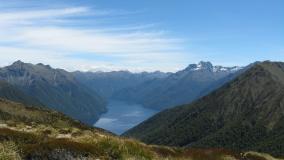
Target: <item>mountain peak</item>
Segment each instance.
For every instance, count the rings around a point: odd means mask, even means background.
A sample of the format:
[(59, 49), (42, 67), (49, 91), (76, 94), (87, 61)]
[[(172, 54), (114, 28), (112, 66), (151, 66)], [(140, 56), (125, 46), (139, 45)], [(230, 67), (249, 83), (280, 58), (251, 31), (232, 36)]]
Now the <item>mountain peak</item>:
[(213, 66), (211, 62), (200, 61), (198, 64), (191, 64), (185, 69), (188, 70), (192, 71), (201, 70), (206, 70), (213, 71)]
[(215, 66), (213, 66), (213, 64), (211, 62), (207, 61), (201, 61), (197, 64), (191, 64), (184, 70), (189, 71), (197, 71), (201, 70), (205, 71), (204, 70), (212, 72), (235, 72), (243, 68), (243, 67), (236, 66), (230, 67), (224, 67), (219, 65)]
[(212, 70), (213, 68), (213, 66), (211, 62), (207, 61), (208, 62), (202, 61), (201, 60), (198, 64), (199, 67), (203, 69), (207, 69)]
[(42, 63), (38, 63), (37, 66), (40, 66), (48, 69), (52, 69), (53, 68), (49, 65), (46, 65)]
[(10, 70), (19, 71), (23, 71), (28, 69), (29, 68), (29, 64), (27, 63), (25, 63), (20, 60), (16, 61), (10, 65), (3, 68), (5, 68)]
[(50, 65), (46, 65), (42, 63), (34, 64), (22, 62), (23, 61), (19, 60), (15, 62), (9, 66), (4, 67), (7, 68), (17, 70), (24, 70), (30, 72), (36, 72), (41, 74), (41, 73), (45, 72), (46, 75), (46, 71), (50, 72), (54, 70)]
[(26, 64), (20, 60), (16, 61), (11, 65), (14, 66)]

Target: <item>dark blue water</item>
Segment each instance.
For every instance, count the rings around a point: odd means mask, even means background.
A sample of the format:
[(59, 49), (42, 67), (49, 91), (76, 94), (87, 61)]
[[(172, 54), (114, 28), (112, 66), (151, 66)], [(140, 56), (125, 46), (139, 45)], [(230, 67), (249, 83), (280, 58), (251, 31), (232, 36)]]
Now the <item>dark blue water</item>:
[(141, 105), (137, 104), (130, 104), (120, 101), (113, 100), (109, 101), (108, 107), (107, 105), (108, 111), (106, 114), (102, 115), (98, 122), (94, 126), (99, 127), (107, 130), (117, 134), (119, 135), (138, 124), (147, 119), (156, 113), (157, 113), (157, 111), (145, 108)]

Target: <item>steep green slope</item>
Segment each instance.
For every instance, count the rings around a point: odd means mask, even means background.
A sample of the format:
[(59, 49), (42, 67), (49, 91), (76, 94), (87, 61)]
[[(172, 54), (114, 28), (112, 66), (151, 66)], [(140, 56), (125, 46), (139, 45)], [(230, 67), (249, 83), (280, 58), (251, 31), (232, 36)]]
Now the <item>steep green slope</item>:
[(117, 137), (101, 129), (89, 127), (71, 119), (60, 113), (54, 111), (41, 108), (34, 108), (2, 99), (0, 99), (0, 160), (40, 160), (44, 159), (49, 160), (57, 160), (61, 159), (76, 160), (126, 160), (213, 160), (278, 160), (268, 155), (252, 152), (242, 153), (229, 151), (222, 149), (186, 149), (147, 145), (134, 140)]
[(27, 95), (34, 97), (40, 101), (44, 105), (48, 107), (64, 113), (87, 124), (93, 125), (100, 115), (106, 111), (106, 105), (104, 101), (101, 97), (96, 94), (96, 92), (89, 89), (85, 86), (78, 82), (72, 74), (66, 71), (59, 69), (54, 69), (48, 66), (41, 64), (34, 65), (18, 61), (12, 65), (0, 69), (0, 79), (4, 80), (11, 84), (20, 90)]
[(177, 107), (165, 111), (158, 114), (134, 128), (123, 134), (128, 137), (133, 137), (151, 144), (159, 144), (175, 146), (210, 147), (222, 147), (235, 150), (258, 150), (267, 152), (279, 156), (284, 156), (284, 138), (281, 134), (277, 136), (278, 133), (283, 133), (284, 115), (284, 63), (263, 62), (255, 65), (247, 71), (232, 81), (221, 88), (202, 98), (190, 104)]
[(21, 103), (28, 105), (35, 106), (43, 106), (40, 102), (40, 101), (33, 97), (29, 96), (25, 94), (20, 90), (6, 82), (0, 80), (0, 97), (5, 99), (9, 99), (9, 100)]

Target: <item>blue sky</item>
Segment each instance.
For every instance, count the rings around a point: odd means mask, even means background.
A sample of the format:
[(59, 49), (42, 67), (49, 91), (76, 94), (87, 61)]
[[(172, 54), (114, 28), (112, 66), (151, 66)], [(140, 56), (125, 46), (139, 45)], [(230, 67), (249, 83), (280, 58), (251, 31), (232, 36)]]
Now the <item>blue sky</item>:
[(284, 0), (276, 0), (190, 0), (142, 0), (82, 0), (78, 1), (72, 0), (0, 0), (0, 65), (5, 66), (19, 59), (26, 62), (37, 63), (44, 63), (71, 71), (76, 70), (122, 70), (140, 71), (144, 70), (151, 71), (157, 70), (168, 71), (174, 71), (184, 68), (190, 63), (196, 63), (201, 60), (211, 61), (215, 64), (228, 66), (241, 65), (246, 65), (252, 62), (265, 60), (284, 61)]

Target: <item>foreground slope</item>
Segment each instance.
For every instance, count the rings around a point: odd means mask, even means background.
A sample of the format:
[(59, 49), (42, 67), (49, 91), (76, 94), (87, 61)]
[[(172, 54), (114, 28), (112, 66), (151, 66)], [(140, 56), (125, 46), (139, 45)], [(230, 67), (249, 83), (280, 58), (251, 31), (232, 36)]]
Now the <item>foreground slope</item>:
[(197, 64), (191, 64), (185, 69), (172, 74), (164, 78), (150, 80), (136, 86), (124, 89), (114, 94), (115, 98), (138, 103), (150, 108), (158, 110), (162, 110), (168, 108), (183, 104), (186, 104), (191, 102), (219, 87), (231, 79), (231, 75), (240, 69), (239, 67), (230, 67), (214, 66), (209, 62), (201, 62)]
[(123, 135), (136, 138), (150, 144), (158, 144), (176, 146), (180, 146), (224, 148), (236, 150), (255, 150), (270, 153), (276, 156), (284, 156), (284, 67), (284, 63), (276, 62), (264, 62), (255, 65), (228, 84), (206, 96), (190, 104), (177, 107), (165, 111), (158, 114), (134, 128)]
[(137, 141), (117, 137), (103, 130), (96, 128), (91, 128), (71, 119), (60, 113), (54, 111), (41, 108), (36, 108), (30, 107), (17, 103), (2, 99), (0, 99), (0, 160), (18, 160), (22, 159), (29, 160), (57, 160), (61, 159), (76, 160), (112, 160), (116, 159), (121, 160), (157, 160), (161, 159), (174, 160), (261, 160), (277, 160), (270, 156), (254, 152), (239, 153), (221, 149), (184, 149), (155, 146), (146, 145)]
[(74, 118), (91, 125), (98, 119), (100, 115), (106, 111), (105, 104), (104, 100), (93, 91), (90, 90), (86, 87), (77, 81), (74, 76), (70, 73), (64, 70), (58, 69), (54, 69), (47, 65), (39, 64), (35, 65), (21, 62), (20, 60), (9, 66), (0, 69), (0, 79), (4, 80), (15, 87), (31, 97), (33, 97), (38, 100), (44, 105), (48, 107), (64, 113)]

